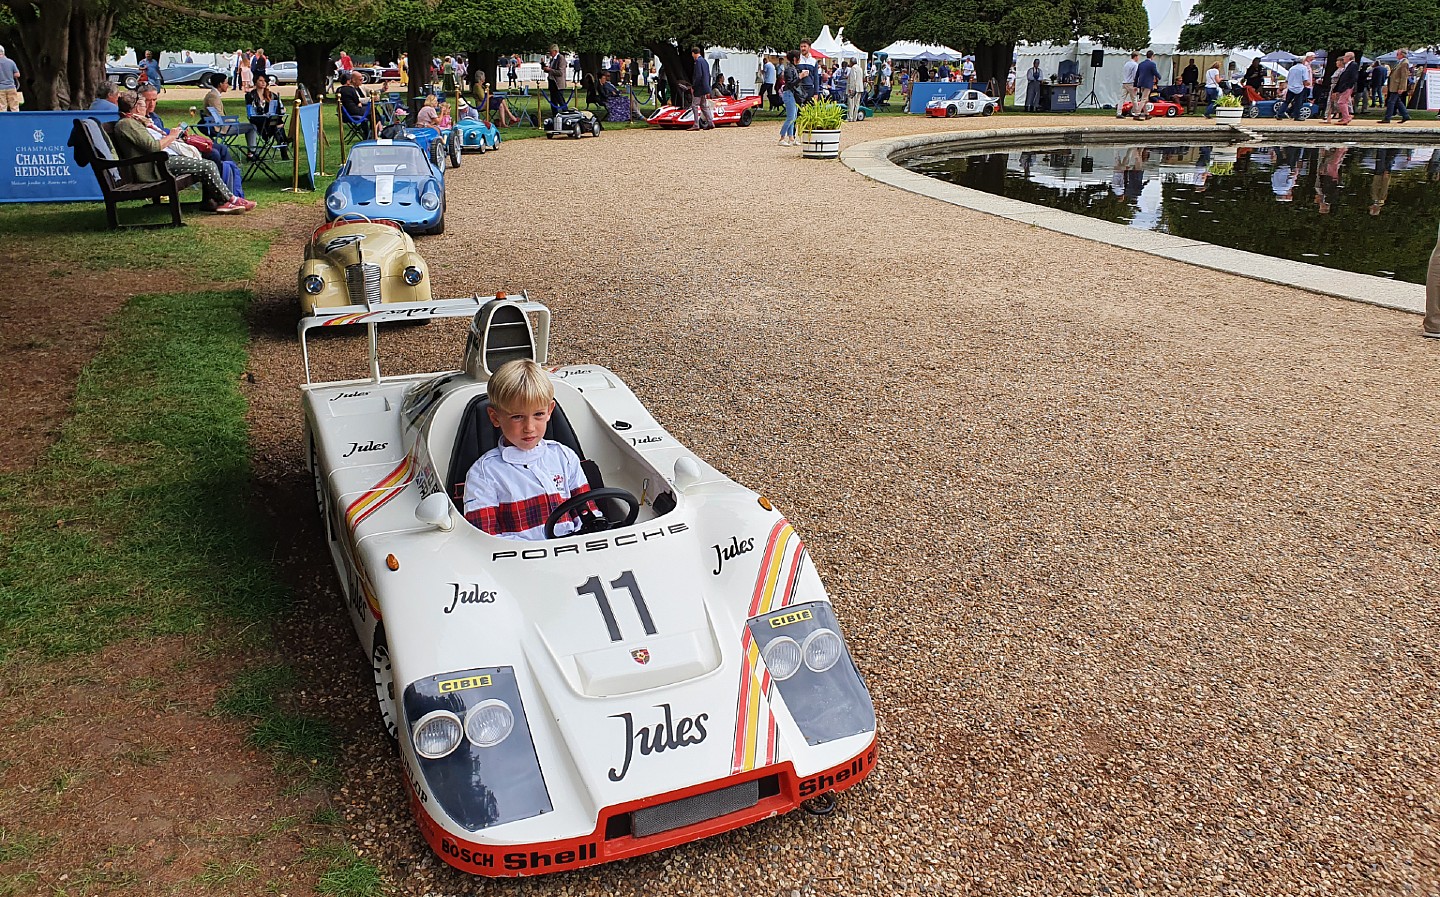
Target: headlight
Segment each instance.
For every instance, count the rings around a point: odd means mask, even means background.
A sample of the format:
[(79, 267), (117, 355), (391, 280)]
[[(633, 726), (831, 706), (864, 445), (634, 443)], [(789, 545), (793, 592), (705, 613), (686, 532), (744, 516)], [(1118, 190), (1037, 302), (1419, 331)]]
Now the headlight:
[(432, 186), (427, 186), (420, 198), (420, 203), (425, 209), (433, 211), (439, 207), (440, 201), (439, 195)]
[(346, 196), (340, 192), (336, 191), (329, 194), (326, 198), (327, 209), (333, 213), (338, 213), (344, 210), (348, 204)]
[(815, 673), (823, 673), (835, 665), (843, 654), (843, 644), (838, 634), (832, 630), (825, 628), (816, 630), (806, 637), (801, 648), (803, 654), (805, 666)]
[(421, 756), (428, 759), (439, 759), (452, 753), (461, 741), (463, 732), (461, 721), (454, 713), (444, 710), (436, 710), (424, 716), (415, 727), (413, 733), (413, 740), (416, 751)]
[(767, 668), (776, 680), (781, 681), (788, 679), (798, 671), (802, 662), (802, 647), (793, 639), (785, 635), (771, 640), (762, 653), (762, 658)]
[(407, 266), (403, 272), (403, 278), (406, 284), (413, 286), (418, 285), (423, 279), (423, 273), (418, 267), (412, 266)]
[(305, 292), (312, 294), (318, 294), (322, 291), (324, 284), (323, 278), (315, 274), (311, 274), (304, 278), (303, 284)]
[(468, 713), (465, 722), (465, 735), (476, 747), (485, 748), (494, 746), (505, 740), (514, 727), (514, 715), (508, 705), (499, 700), (488, 700), (479, 704)]

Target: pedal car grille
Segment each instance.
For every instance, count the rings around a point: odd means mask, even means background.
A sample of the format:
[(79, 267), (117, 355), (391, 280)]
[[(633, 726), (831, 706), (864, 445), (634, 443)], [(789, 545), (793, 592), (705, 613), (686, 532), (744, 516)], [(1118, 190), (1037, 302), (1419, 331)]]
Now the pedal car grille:
[(631, 834), (635, 837), (644, 837), (713, 819), (756, 805), (760, 798), (761, 780), (755, 779), (710, 792), (635, 811), (631, 816)]
[(346, 269), (346, 282), (351, 304), (377, 304), (381, 301), (380, 286), (381, 273), (379, 266), (367, 263), (349, 265)]

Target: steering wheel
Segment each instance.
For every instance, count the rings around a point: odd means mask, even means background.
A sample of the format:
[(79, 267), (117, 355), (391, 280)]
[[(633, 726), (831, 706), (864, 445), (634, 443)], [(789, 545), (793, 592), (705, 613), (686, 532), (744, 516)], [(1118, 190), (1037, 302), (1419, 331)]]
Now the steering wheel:
[(545, 524), (544, 535), (547, 540), (556, 538), (555, 528), (564, 518), (592, 501), (617, 500), (626, 503), (630, 509), (624, 519), (616, 523), (601, 512), (605, 522), (604, 529), (630, 525), (637, 519), (641, 503), (633, 494), (624, 489), (612, 487), (604, 487), (591, 490), (575, 495), (563, 502), (552, 511)]
[(371, 219), (362, 213), (354, 212), (347, 212), (338, 216), (333, 220), (319, 225), (312, 233), (311, 242), (315, 241), (320, 235), (334, 228), (353, 223), (372, 223)]

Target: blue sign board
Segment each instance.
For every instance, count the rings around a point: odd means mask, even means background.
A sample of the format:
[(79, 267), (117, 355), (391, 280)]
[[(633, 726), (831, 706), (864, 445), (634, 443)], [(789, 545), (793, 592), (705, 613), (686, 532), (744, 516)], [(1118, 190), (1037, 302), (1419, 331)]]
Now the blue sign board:
[(104, 199), (91, 169), (78, 166), (68, 142), (75, 119), (92, 116), (103, 122), (118, 120), (118, 113), (91, 111), (57, 111), (25, 112), (0, 113), (0, 202), (50, 202), (95, 201)]

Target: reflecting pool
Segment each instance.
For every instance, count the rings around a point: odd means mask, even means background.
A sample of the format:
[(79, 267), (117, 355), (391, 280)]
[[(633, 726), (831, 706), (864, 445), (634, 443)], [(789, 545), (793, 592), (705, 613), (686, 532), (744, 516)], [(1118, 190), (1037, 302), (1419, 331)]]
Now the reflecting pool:
[(1259, 145), (1080, 146), (964, 155), (935, 153), (910, 157), (903, 164), (912, 170), (981, 191), (1145, 229), (1283, 258), (1423, 284), (1440, 217), (1440, 147), (1400, 147), (1339, 145)]

